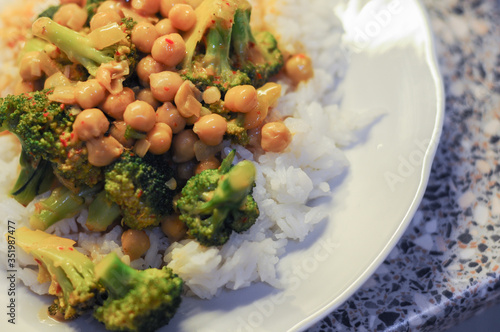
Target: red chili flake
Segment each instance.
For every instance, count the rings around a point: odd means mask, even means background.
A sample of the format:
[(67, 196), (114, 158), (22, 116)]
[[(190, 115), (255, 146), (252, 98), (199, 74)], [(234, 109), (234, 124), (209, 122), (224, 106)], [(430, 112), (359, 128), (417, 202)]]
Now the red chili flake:
[(233, 74), (236, 74), (236, 71), (232, 71)]
[(231, 19), (228, 21), (231, 23), (233, 23), (233, 20)]
[(137, 196), (139, 198), (142, 196), (143, 192), (142, 190), (139, 190)]
[(169, 87), (164, 87), (164, 90), (168, 92), (170, 89)]
[(74, 131), (73, 133), (72, 131), (70, 135), (71, 139), (74, 139), (75, 137)]
[(217, 22), (214, 20), (212, 20), (212, 24), (215, 24)]
[(258, 79), (262, 79), (262, 75), (259, 73), (257, 73), (257, 77)]
[(59, 138), (64, 147), (67, 147), (68, 145), (68, 143), (66, 139), (62, 136), (59, 137), (61, 138)]
[(60, 106), (61, 110), (64, 110), (65, 106), (65, 104), (61, 104)]
[(59, 250), (63, 250), (65, 249), (61, 246), (58, 246), (57, 249)]
[(116, 51), (115, 54), (116, 56), (120, 56), (122, 54), (118, 51)]
[(35, 261), (40, 265), (42, 265), (41, 261), (35, 258)]
[(296, 57), (300, 58), (304, 58), (307, 57), (303, 54), (297, 54)]
[(47, 112), (43, 113), (44, 118), (45, 117), (48, 117), (49, 113)]
[(170, 44), (172, 44), (170, 45), (174, 44), (174, 41), (172, 39), (166, 38), (165, 41)]
[(73, 251), (75, 249), (72, 247), (68, 247), (68, 250)]

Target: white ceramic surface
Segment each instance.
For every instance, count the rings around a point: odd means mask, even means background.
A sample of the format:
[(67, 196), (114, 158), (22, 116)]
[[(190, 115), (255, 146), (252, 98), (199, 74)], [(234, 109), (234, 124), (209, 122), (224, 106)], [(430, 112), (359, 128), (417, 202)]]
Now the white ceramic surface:
[[(345, 52), (350, 64), (345, 83), (345, 98), (341, 107), (381, 111), (383, 115), (371, 126), (363, 132), (361, 142), (345, 151), (352, 166), (335, 187), (331, 203), (331, 218), (318, 226), (303, 243), (291, 243), (278, 268), (289, 286), (282, 290), (273, 289), (267, 285), (257, 284), (245, 289), (224, 293), (219, 297), (208, 301), (186, 299), (175, 318), (165, 330), (176, 331), (230, 332), (235, 331), (298, 331), (310, 326), (348, 299), (377, 268), (395, 245), (413, 216), (423, 195), (441, 130), (443, 118), (443, 89), (434, 54), (432, 38), (425, 12), (417, 0), (376, 0), (372, 1), (354, 1), (344, 14), (348, 40), (352, 46)], [(7, 300), (6, 280), (2, 271), (0, 294), (0, 331), (75, 331), (101, 330), (100, 326), (83, 317), (69, 324), (60, 324), (40, 317), (50, 299), (33, 295), (20, 286), (16, 289), (16, 325), (7, 324), (6, 311)]]

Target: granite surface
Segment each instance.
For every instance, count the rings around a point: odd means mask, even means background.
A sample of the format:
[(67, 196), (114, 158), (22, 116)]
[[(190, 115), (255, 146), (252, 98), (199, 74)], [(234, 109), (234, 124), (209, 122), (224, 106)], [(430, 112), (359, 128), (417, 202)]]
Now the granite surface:
[(395, 248), (373, 276), (346, 302), (313, 327), (307, 332), (350, 331), (440, 331), (453, 326), (500, 301), (500, 165), (499, 161), (500, 135), (500, 0), (424, 0), (436, 39), (436, 47), (446, 92), (446, 112), (442, 136), (424, 198), (408, 229)]

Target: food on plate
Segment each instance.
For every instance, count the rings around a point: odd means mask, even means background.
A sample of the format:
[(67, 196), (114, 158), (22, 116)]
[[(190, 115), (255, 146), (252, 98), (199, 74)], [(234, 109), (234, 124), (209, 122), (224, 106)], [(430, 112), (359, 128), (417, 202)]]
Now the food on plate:
[[(326, 215), (324, 208), (307, 204), (310, 200), (330, 194), (330, 182), (348, 166), (338, 146), (354, 140), (355, 123), (339, 112), (332, 72), (340, 74), (338, 65), (314, 59), (327, 59), (320, 54), (337, 47), (336, 42), (319, 51), (306, 40), (295, 40), (278, 26), (266, 23), (266, 2), (239, 0), (145, 1), (78, 1), (47, 4), (40, 0), (29, 0), (41, 5), (28, 13), (35, 15), (30, 26), (15, 28), (23, 40), (14, 42), (3, 36), (16, 60), (15, 74), (3, 70), (3, 93), (0, 102), (0, 128), (11, 133), (0, 136), (7, 152), (1, 160), (6, 166), (6, 185), (13, 190), (1, 194), (0, 203), (10, 207), (6, 219), (16, 221), (18, 236), (33, 237), (72, 251), (89, 271), (85, 284), (95, 285), (91, 302), (73, 303), (72, 288), (58, 289), (57, 285), (70, 277), (25, 256), (20, 265), (20, 279), (36, 293), (57, 295), (49, 313), (65, 319), (74, 319), (87, 310), (110, 330), (154, 330), (169, 322), (184, 295), (208, 299), (219, 294), (223, 288), (238, 289), (259, 281), (281, 287), (276, 267), (289, 239), (301, 241)], [(279, 11), (272, 4), (269, 11), (282, 18), (295, 19), (292, 8), (308, 5), (283, 2)], [(114, 275), (126, 284), (120, 289), (115, 288)], [(37, 259), (37, 251), (19, 245)], [(166, 291), (166, 302), (156, 301)], [(37, 282), (33, 274), (44, 275)], [(68, 266), (76, 263), (67, 258)], [(125, 311), (135, 314), (126, 318)]]

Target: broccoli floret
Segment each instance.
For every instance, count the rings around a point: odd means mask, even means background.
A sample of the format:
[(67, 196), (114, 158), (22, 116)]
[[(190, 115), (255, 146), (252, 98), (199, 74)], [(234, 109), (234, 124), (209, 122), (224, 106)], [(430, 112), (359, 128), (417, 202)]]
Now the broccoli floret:
[(122, 22), (126, 29), (125, 33), (127, 37), (120, 42), (100, 50), (94, 47), (91, 40), (86, 36), (78, 32), (63, 26), (46, 17), (42, 17), (33, 22), (32, 31), (35, 36), (54, 44), (73, 62), (81, 64), (86, 68), (90, 75), (95, 76), (100, 65), (107, 63), (116, 62), (127, 61), (128, 65), (123, 75), (128, 75), (133, 72), (138, 56), (134, 46), (130, 40), (130, 32), (129, 27), (133, 26), (128, 18)]
[(104, 293), (104, 289), (98, 283), (94, 275), (94, 263), (87, 257), (72, 247), (76, 243), (72, 240), (51, 235), (39, 230), (34, 231), (25, 227), (21, 227), (15, 231), (16, 242), (25, 252), (33, 256), (35, 260), (39, 265), (39, 281), (50, 281), (49, 294), (57, 296), (53, 305), (49, 307), (49, 313), (53, 315), (59, 315), (65, 319), (72, 319), (93, 308), (96, 303), (98, 304)]
[(132, 268), (122, 262), (115, 253), (111, 253), (95, 266), (95, 274), (98, 280), (108, 292), (108, 298), (101, 306), (96, 308), (94, 315), (96, 319), (105, 324), (106, 329), (124, 331), (154, 331), (167, 324), (174, 315), (181, 302), (181, 297), (183, 285), (183, 281), (167, 267), (160, 269), (152, 268), (140, 271)]
[(48, 98), (51, 90), (43, 90), (19, 95), (10, 95), (4, 98), (0, 98), (0, 129), (9, 131), (18, 137), (25, 153), (50, 162), (58, 179), (69, 188), (76, 192), (80, 186), (93, 186), (102, 180), (102, 170), (88, 163), (88, 153), (84, 143), (75, 139), (72, 133), (72, 127), (76, 116), (68, 106), (57, 102), (51, 102)]
[(35, 158), (29, 155), (25, 151), (21, 151), (19, 162), (20, 166), (20, 172), (17, 180), (14, 186), (10, 192), (11, 196), (15, 198), (21, 204), (26, 205), (30, 202), (37, 196), (49, 190), (55, 178), (52, 168), (51, 163), (40, 158)]
[(91, 199), (93, 195), (95, 195), (97, 188), (82, 188), (77, 195), (67, 188), (63, 186), (54, 189), (51, 193), (50, 196), (36, 203), (35, 204), (35, 212), (30, 217), (30, 226), (35, 229), (44, 230), (60, 220), (74, 216), (86, 206), (86, 202)]
[(123, 217), (123, 223), (129, 227), (135, 229), (143, 229), (152, 226), (158, 226), (162, 217), (170, 214), (173, 210), (172, 201), (175, 194), (173, 174), (172, 170), (161, 157), (148, 154), (142, 158), (126, 150), (118, 160), (106, 168), (105, 173), (105, 190), (110, 201), (115, 203), (120, 207)]
[(228, 121), (227, 124), (226, 133), (233, 143), (238, 144), (244, 146), (248, 144), (250, 140), (247, 131), (244, 127), (244, 115), (238, 114), (236, 117)]
[(233, 52), (232, 55), (233, 66), (248, 75), (252, 81), (252, 85), (259, 87), (266, 83), (269, 79), (280, 71), (284, 64), (283, 56), (278, 47), (278, 43), (272, 34), (267, 31), (263, 31), (253, 34), (250, 25), (251, 8), (247, 7), (238, 9), (235, 14), (231, 42)]
[(104, 231), (121, 215), (121, 211), (120, 207), (116, 204), (112, 202), (107, 198), (107, 194), (105, 190), (103, 190), (95, 196), (94, 200), (90, 204), (88, 208), (88, 216), (86, 221), (86, 225), (89, 230), (96, 232), (100, 232)]
[(181, 196), (177, 202), (177, 207), (181, 213), (180, 218), (188, 227), (188, 234), (196, 239), (204, 246), (221, 245), (227, 242), (232, 231), (243, 232), (254, 224), (259, 214), (258, 207), (251, 194), (254, 185), (256, 170), (254, 165), (250, 161), (244, 160), (233, 166), (231, 165), (235, 155), (234, 149), (223, 161), (217, 170), (208, 169), (189, 179), (182, 191)]
[(250, 84), (259, 87), (280, 70), (283, 65), (283, 58), (277, 46), (277, 42), (271, 34), (267, 32), (253, 36), (249, 23), (251, 8), (250, 4), (245, 0), (205, 0), (195, 10), (197, 18), (196, 26), (186, 35), (186, 56), (182, 63), (180, 72), (183, 77), (192, 81), (202, 92), (206, 86), (217, 86), (223, 94), (230, 88), (237, 85)]
[(51, 6), (50, 6), (40, 13), (37, 18), (46, 17), (47, 17), (52, 19), (61, 6), (62, 5), (53, 5)]
[(98, 8), (105, 0), (87, 0), (85, 6), (86, 9), (88, 14), (87, 24), (89, 24), (89, 23), (92, 18), (96, 13)]

